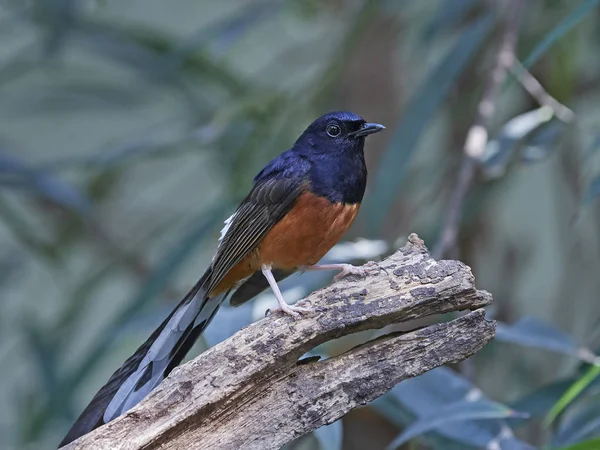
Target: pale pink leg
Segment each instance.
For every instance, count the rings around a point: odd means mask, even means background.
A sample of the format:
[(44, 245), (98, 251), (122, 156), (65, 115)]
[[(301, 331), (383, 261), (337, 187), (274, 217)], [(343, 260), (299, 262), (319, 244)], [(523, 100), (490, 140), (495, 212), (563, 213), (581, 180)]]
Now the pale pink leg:
[(327, 270), (340, 270), (340, 273), (335, 276), (334, 280), (338, 281), (348, 275), (353, 275), (366, 276), (369, 272), (368, 268), (354, 266), (350, 264), (341, 263), (339, 264), (326, 264), (318, 265), (302, 266), (298, 268), (304, 271)]
[(289, 305), (284, 300), (280, 290), (274, 277), (270, 269), (263, 267), (262, 272), (269, 284), (277, 300), (279, 305), (279, 309), (285, 313), (297, 319), (301, 316), (302, 313), (308, 313), (312, 311), (307, 308), (303, 308), (295, 306)]

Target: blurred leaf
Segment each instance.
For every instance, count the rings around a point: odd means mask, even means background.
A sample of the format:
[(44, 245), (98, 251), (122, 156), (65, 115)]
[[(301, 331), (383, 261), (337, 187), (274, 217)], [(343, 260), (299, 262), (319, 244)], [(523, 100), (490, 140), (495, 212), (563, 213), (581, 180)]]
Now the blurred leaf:
[(7, 201), (0, 197), (0, 217), (5, 225), (8, 227), (17, 241), (33, 254), (38, 256), (47, 261), (52, 263), (51, 267), (61, 266), (61, 259), (60, 248), (53, 243), (47, 242), (37, 237), (35, 232), (19, 211), (15, 208)]
[(573, 384), (573, 379), (567, 379), (547, 384), (526, 395), (518, 400), (509, 404), (510, 407), (516, 410), (525, 412), (535, 417), (541, 417), (545, 415), (567, 390)]
[(52, 339), (41, 331), (42, 327), (38, 324), (34, 325), (29, 318), (24, 324), (23, 330), (30, 353), (30, 360), (37, 370), (36, 374), (40, 384), (36, 406), (28, 411), (22, 417), (22, 433), (27, 440), (37, 439), (46, 431), (47, 421), (46, 411), (51, 410), (54, 416), (71, 417), (70, 405), (65, 401), (66, 387), (61, 381), (58, 369), (60, 365), (58, 361), (59, 354)]
[(494, 24), (494, 18), (489, 14), (476, 21), (464, 31), (455, 44), (440, 63), (431, 71), (427, 78), (405, 107), (403, 116), (392, 138), (391, 143), (383, 155), (376, 171), (374, 184), (370, 196), (378, 201), (366, 202), (370, 207), (370, 233), (374, 232), (381, 227), (382, 222), (394, 201), (408, 164), (417, 147), (418, 142), (430, 119), (437, 113), (442, 102), (460, 75), (465, 69), (471, 58), (480, 47)]
[(102, 169), (106, 170), (111, 169), (121, 169), (124, 164), (132, 164), (140, 160), (148, 161), (155, 157), (166, 156), (173, 157), (181, 155), (187, 149), (183, 140), (178, 140), (170, 142), (158, 142), (155, 140), (147, 140), (134, 142), (125, 143), (109, 148), (103, 148), (99, 151), (91, 155), (82, 156), (78, 155), (69, 156), (45, 162), (39, 165), (46, 170), (59, 170), (72, 167), (79, 168)]
[(424, 32), (424, 39), (429, 42), (440, 34), (445, 32), (456, 25), (462, 20), (471, 12), (473, 8), (480, 0), (443, 0), (437, 9), (431, 20), (426, 24)]
[[(177, 47), (178, 39), (167, 35), (154, 28), (146, 28), (128, 24), (127, 26), (105, 25), (99, 23), (88, 22), (78, 25), (83, 33), (80, 40), (100, 55), (129, 67), (141, 74), (149, 79), (175, 81), (175, 73), (165, 69), (169, 67), (169, 56)], [(217, 62), (204, 52), (195, 52), (181, 60), (180, 69), (188, 74), (210, 82), (225, 89), (233, 96), (241, 96), (248, 92), (249, 87), (247, 81), (240, 78), (239, 74)]]
[(63, 344), (69, 344), (72, 337), (71, 331), (72, 327), (76, 326), (82, 318), (81, 316), (85, 309), (89, 304), (97, 287), (112, 274), (119, 269), (118, 261), (110, 261), (110, 262), (88, 276), (79, 282), (71, 295), (72, 301), (67, 303), (67, 307), (63, 309), (62, 313), (53, 328), (53, 335), (63, 335), (64, 340)]
[(39, 63), (32, 55), (33, 52), (38, 49), (36, 45), (27, 45), (19, 48), (14, 55), (3, 59), (3, 64), (0, 65), (0, 86), (15, 81), (21, 80), (39, 67)]
[[(453, 408), (457, 405), (483, 403), (495, 403), (487, 398), (484, 394), (469, 381), (457, 373), (445, 367), (440, 367), (414, 378), (406, 380), (395, 386), (390, 392), (393, 399), (400, 405), (405, 412), (402, 419), (406, 423), (410, 423), (409, 417), (414, 417), (417, 422), (431, 418), (436, 424), (435, 435), (459, 444), (458, 448), (473, 447), (484, 448), (494, 442), (500, 449), (518, 448), (531, 448), (529, 445), (515, 438), (504, 417), (490, 418), (480, 420), (471, 418), (457, 419), (457, 423), (438, 423), (438, 413), (448, 408)], [(387, 416), (394, 406), (388, 404), (383, 406), (383, 413)], [(500, 405), (508, 410), (513, 411), (508, 408)]]
[[(377, 412), (399, 428), (403, 429), (415, 420), (415, 415), (411, 413), (398, 402), (395, 396), (389, 393), (376, 399), (370, 403), (370, 407), (373, 407)], [(419, 436), (416, 440), (426, 446), (437, 449), (452, 450), (460, 450), (475, 449), (475, 446), (462, 442), (458, 442), (441, 434), (435, 432), (431, 432)]]
[(21, 95), (17, 104), (10, 104), (11, 113), (13, 117), (31, 118), (36, 117), (44, 118), (52, 114), (85, 114), (89, 112), (93, 113), (104, 109), (108, 112), (115, 110), (123, 110), (147, 107), (149, 100), (147, 91), (129, 86), (114, 86), (107, 83), (103, 84), (98, 82), (76, 83), (72, 81), (67, 85), (55, 84), (39, 89), (30, 89), (26, 95)]
[(587, 159), (593, 155), (600, 150), (600, 133), (597, 133), (588, 148), (585, 155), (585, 159)]
[(408, 402), (417, 414), (429, 414), (437, 411), (440, 405), (451, 404), (463, 400), (468, 396), (473, 396), (472, 392), (475, 388), (470, 381), (451, 369), (445, 367), (441, 367), (428, 372), (418, 377), (407, 379), (393, 388), (392, 393), (401, 403)]
[(342, 420), (338, 420), (328, 425), (323, 426), (315, 430), (313, 434), (319, 443), (320, 450), (342, 450), (342, 444), (343, 433), (342, 424)]
[(280, 12), (282, 8), (282, 3), (271, 0), (261, 0), (239, 5), (233, 14), (216, 23), (204, 27), (191, 37), (175, 47), (169, 57), (173, 69), (176, 69), (191, 56), (205, 46), (210, 45), (211, 49), (217, 53), (222, 53), (245, 33), (249, 31), (251, 26), (258, 26), (259, 22), (269, 19), (273, 20), (273, 15)]
[(587, 192), (584, 198), (583, 205), (588, 205), (600, 195), (600, 175), (597, 175), (591, 182), (587, 189)]
[(78, 8), (76, 7), (81, 3), (74, 0), (39, 0), (33, 3), (33, 18), (44, 32), (44, 51), (47, 56), (54, 56), (57, 52), (61, 50), (68, 34), (72, 29), (77, 19)]
[[(96, 210), (100, 209), (104, 201), (114, 192), (120, 187), (119, 182), (123, 177), (125, 170), (121, 167), (105, 167), (95, 173), (90, 173), (86, 180), (84, 191), (86, 198), (89, 198)], [(96, 230), (101, 228), (95, 219), (89, 220), (85, 223), (76, 217), (70, 217), (68, 216), (57, 222), (56, 239), (56, 245), (66, 250), (71, 245), (85, 237), (84, 233)]]
[(532, 317), (525, 317), (520, 319), (512, 325), (509, 325), (501, 322), (497, 322), (496, 339), (500, 341), (512, 343), (523, 346), (543, 349), (575, 357), (592, 364), (600, 361), (600, 359), (590, 350), (582, 347), (573, 341), (570, 336), (548, 323)]
[(600, 365), (596, 365), (590, 367), (584, 375), (574, 383), (571, 386), (564, 394), (554, 405), (546, 417), (545, 422), (545, 426), (550, 426), (555, 419), (577, 398), (578, 398), (585, 389), (587, 387), (600, 376)]
[(91, 207), (88, 200), (75, 188), (63, 181), (49, 174), (31, 167), (19, 158), (15, 156), (0, 152), (0, 185), (1, 187), (3, 183), (11, 182), (9, 184), (30, 189), (40, 196), (56, 204), (83, 215), (87, 214)]
[(414, 422), (408, 427), (388, 445), (387, 450), (393, 450), (417, 436), (453, 422), (460, 422), (468, 420), (502, 419), (513, 418), (529, 418), (528, 414), (516, 411), (495, 402), (484, 400), (476, 401), (464, 401), (451, 404), (441, 408), (434, 414), (420, 418)]
[(566, 447), (561, 448), (560, 450), (596, 450), (600, 449), (600, 438), (596, 438), (591, 440)]
[(93, 200), (95, 204), (101, 203), (109, 197), (119, 187), (119, 183), (126, 173), (122, 168), (114, 168), (108, 167), (91, 174), (86, 183), (86, 192), (88, 197)]
[(387, 419), (393, 424), (400, 428), (403, 428), (414, 420), (415, 416), (401, 406), (396, 397), (390, 392), (377, 398), (368, 405), (374, 408), (379, 413)]
[(482, 160), (483, 166), (485, 171), (488, 176), (496, 178), (504, 174), (507, 165), (518, 145), (531, 133), (539, 127), (552, 119), (553, 113), (551, 109), (545, 106), (539, 107), (541, 108), (526, 112), (515, 117), (506, 122), (496, 137), (488, 142)]
[[(15, 251), (7, 251), (4, 255), (0, 255), (0, 288), (4, 287), (14, 274), (22, 269), (25, 261), (21, 254), (19, 254)], [(0, 308), (2, 308), (3, 304), (7, 299), (8, 296), (4, 296), (0, 295)], [(0, 333), (2, 333), (2, 328), (0, 328)], [(0, 350), (0, 355), (3, 353)]]
[[(206, 147), (217, 143), (217, 139), (221, 138), (224, 133), (224, 125), (210, 122), (193, 130), (188, 134), (171, 139), (164, 139), (149, 135), (153, 129), (143, 131), (142, 136), (111, 146), (102, 147), (90, 155), (80, 155), (76, 154), (48, 161), (37, 165), (39, 169), (49, 172), (72, 168), (96, 169), (105, 171), (114, 170), (116, 175), (123, 170), (125, 164), (133, 165), (140, 160), (146, 162), (156, 159), (177, 157), (189, 153), (198, 153), (200, 147)], [(104, 180), (103, 185), (107, 187), (108, 180)], [(90, 196), (95, 192), (91, 191)]]
[(552, 447), (560, 447), (575, 444), (591, 437), (599, 435), (600, 429), (600, 403), (595, 398), (571, 414), (562, 421), (552, 440)]
[(600, 5), (600, 0), (584, 0), (575, 9), (547, 33), (543, 38), (523, 61), (522, 63), (525, 68), (529, 68), (535, 64), (557, 41), (570, 31), (592, 12), (594, 8)]
[[(51, 341), (47, 336), (43, 337), (40, 332), (41, 326), (32, 324), (28, 321), (24, 323), (24, 331), (29, 348), (32, 354), (32, 359), (39, 369), (40, 376), (46, 395), (51, 397), (54, 395), (60, 395), (60, 388), (59, 377), (57, 373), (57, 353)], [(60, 402), (52, 402), (55, 407), (64, 410), (65, 405)]]
[(558, 120), (552, 120), (542, 125), (533, 131), (525, 144), (521, 150), (521, 160), (526, 163), (534, 163), (546, 160), (552, 153), (556, 146), (557, 141), (564, 132), (566, 127), (564, 123)]

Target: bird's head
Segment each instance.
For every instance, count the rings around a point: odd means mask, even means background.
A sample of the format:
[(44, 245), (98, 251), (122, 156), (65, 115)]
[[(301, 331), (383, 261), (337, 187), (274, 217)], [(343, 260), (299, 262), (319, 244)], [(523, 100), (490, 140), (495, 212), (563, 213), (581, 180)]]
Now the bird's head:
[(368, 123), (361, 117), (351, 112), (339, 111), (325, 114), (314, 121), (302, 134), (295, 143), (294, 148), (302, 152), (308, 151), (319, 154), (324, 153), (362, 152), (364, 145), (364, 138), (369, 135), (385, 129), (385, 126), (375, 123)]

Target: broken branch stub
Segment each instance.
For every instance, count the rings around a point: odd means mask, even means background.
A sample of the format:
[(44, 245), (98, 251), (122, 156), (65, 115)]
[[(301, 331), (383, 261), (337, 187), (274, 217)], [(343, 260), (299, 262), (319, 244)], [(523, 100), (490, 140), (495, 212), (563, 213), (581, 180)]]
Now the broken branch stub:
[[(473, 275), (465, 264), (453, 260), (434, 261), (419, 237), (412, 234), (407, 245), (377, 265), (371, 264), (373, 274), (365, 278), (350, 277), (311, 294), (297, 305), (312, 308), (315, 312), (298, 320), (276, 313), (243, 329), (230, 338), (208, 350), (192, 361), (177, 368), (142, 402), (124, 415), (68, 445), (65, 449), (265, 449), (276, 448), (321, 426), (335, 421), (356, 406), (363, 405), (382, 395), (399, 382), (444, 364), (465, 359), (480, 349), (495, 335), (495, 322), (486, 320), (482, 307), (492, 303), (491, 294), (475, 289)], [(454, 320), (405, 333), (391, 333), (327, 360), (297, 363), (301, 356), (323, 342), (363, 330), (376, 329), (395, 323), (459, 310), (476, 310)]]

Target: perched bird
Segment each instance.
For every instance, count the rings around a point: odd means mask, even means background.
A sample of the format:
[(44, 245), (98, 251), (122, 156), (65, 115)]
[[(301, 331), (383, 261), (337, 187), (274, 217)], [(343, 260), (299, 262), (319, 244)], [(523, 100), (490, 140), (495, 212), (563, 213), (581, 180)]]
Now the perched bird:
[(270, 286), (279, 304), (280, 311), (296, 318), (310, 310), (286, 304), (276, 282), (297, 270), (340, 270), (338, 277), (351, 273), (364, 274), (362, 270), (348, 264), (316, 265), (329, 249), (336, 244), (354, 220), (365, 190), (367, 173), (363, 152), (365, 137), (382, 130), (385, 126), (367, 122), (352, 112), (331, 112), (317, 119), (306, 129), (291, 148), (274, 159), (254, 178), (252, 189), (233, 214), (225, 223), (217, 249), (210, 266), (191, 290), (147, 340), (112, 376), (94, 397), (59, 445), (63, 446), (121, 415), (139, 402), (166, 377), (173, 368), (178, 365), (214, 316), (221, 303), (229, 296), (231, 305), (238, 305), (250, 299)]

